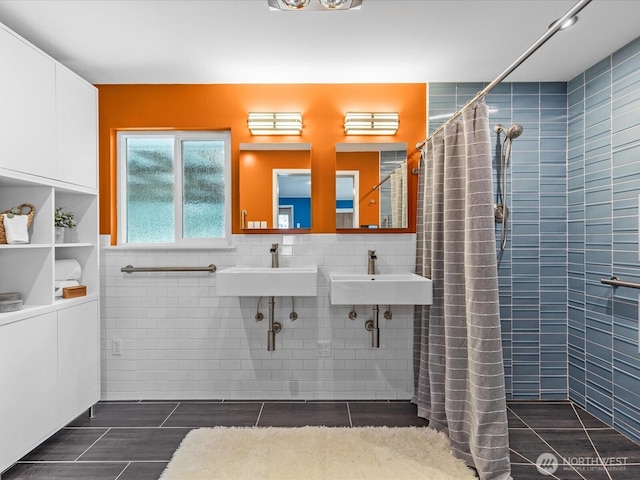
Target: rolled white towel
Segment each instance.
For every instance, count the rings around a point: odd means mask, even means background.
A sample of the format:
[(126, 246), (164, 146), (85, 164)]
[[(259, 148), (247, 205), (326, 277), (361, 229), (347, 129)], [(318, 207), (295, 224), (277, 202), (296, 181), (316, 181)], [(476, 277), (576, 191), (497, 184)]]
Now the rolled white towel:
[(2, 216), (7, 242), (9, 244), (22, 244), (29, 243), (28, 224), (28, 215), (14, 215), (10, 218), (6, 214)]
[(62, 260), (55, 260), (55, 281), (76, 280), (80, 280), (82, 274), (81, 267), (78, 261), (74, 259), (66, 259)]
[(57, 297), (62, 297), (64, 288), (72, 286), (78, 286), (79, 284), (80, 283), (74, 280), (68, 280), (66, 281), (55, 281), (54, 284), (54, 296)]

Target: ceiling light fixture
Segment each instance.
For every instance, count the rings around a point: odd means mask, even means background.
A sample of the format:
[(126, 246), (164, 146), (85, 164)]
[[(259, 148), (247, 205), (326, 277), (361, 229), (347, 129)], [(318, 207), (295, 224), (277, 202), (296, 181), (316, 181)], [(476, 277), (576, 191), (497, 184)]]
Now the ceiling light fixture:
[(300, 9), (305, 7), (309, 4), (310, 0), (282, 0), (282, 1), (285, 5), (287, 7), (291, 9)]
[(302, 127), (302, 117), (301, 113), (283, 112), (250, 112), (248, 118), (248, 127), (253, 135), (301, 135)]
[(399, 125), (399, 115), (395, 112), (374, 113), (364, 112), (359, 113), (349, 112), (345, 115), (344, 124), (344, 130), (347, 135), (393, 135), (397, 132)]
[(267, 0), (269, 8), (273, 10), (297, 11), (301, 10), (312, 11), (341, 10), (360, 9), (363, 0)]
[(344, 8), (346, 3), (347, 3), (347, 0), (320, 0), (321, 5), (325, 8), (328, 9), (337, 9)]

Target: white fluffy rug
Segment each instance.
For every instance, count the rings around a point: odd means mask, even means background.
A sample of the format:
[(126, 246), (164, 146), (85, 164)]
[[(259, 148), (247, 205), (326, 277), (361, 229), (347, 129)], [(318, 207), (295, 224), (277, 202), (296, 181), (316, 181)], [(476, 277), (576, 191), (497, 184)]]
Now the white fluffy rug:
[(314, 427), (291, 428), (218, 427), (193, 430), (185, 438), (162, 475), (160, 480), (201, 480), (222, 479), (245, 480), (263, 479), (286, 480), (375, 480), (379, 479), (404, 480), (472, 480), (476, 477), (461, 460), (455, 459), (451, 453), (448, 440), (443, 434), (428, 428), (419, 427), (399, 428), (377, 427), (352, 428)]

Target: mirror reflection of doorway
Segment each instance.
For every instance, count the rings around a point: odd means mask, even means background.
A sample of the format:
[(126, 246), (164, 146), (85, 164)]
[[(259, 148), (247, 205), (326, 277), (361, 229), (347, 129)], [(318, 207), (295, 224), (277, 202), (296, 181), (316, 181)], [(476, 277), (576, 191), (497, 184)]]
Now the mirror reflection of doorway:
[(309, 169), (272, 169), (273, 183), (273, 224), (275, 228), (284, 229), (307, 229), (311, 228), (311, 173)]
[(355, 170), (338, 170), (336, 173), (336, 228), (357, 228), (359, 225), (359, 171)]
[(277, 228), (283, 229), (287, 229), (292, 228), (293, 220), (294, 217), (293, 212), (293, 205), (280, 205), (278, 209), (278, 219)]

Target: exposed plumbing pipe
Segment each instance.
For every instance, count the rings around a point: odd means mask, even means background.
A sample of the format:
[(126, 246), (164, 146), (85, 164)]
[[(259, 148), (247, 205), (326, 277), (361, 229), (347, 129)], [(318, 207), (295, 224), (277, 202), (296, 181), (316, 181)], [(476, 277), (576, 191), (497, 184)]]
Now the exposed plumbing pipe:
[(373, 319), (365, 321), (365, 329), (371, 332), (372, 336), (372, 348), (379, 348), (379, 338), (380, 340), (379, 331), (379, 306), (374, 304), (373, 309)]
[(264, 316), (262, 312), (260, 312), (260, 306), (262, 297), (258, 297), (258, 301), (256, 313), (255, 317), (256, 322), (259, 322), (263, 320), (264, 318)]
[(292, 304), (292, 310), (290, 314), (289, 313), (289, 318), (292, 322), (293, 321), (297, 320), (298, 316), (298, 315), (295, 310), (295, 301), (293, 296), (291, 296)]
[(282, 328), (282, 326), (279, 322), (275, 322), (274, 319), (275, 314), (274, 310), (275, 304), (275, 300), (273, 296), (271, 296), (268, 303), (269, 307), (269, 328), (267, 334), (268, 345), (267, 348), (268, 351), (275, 351), (275, 338), (276, 334), (280, 332)]

